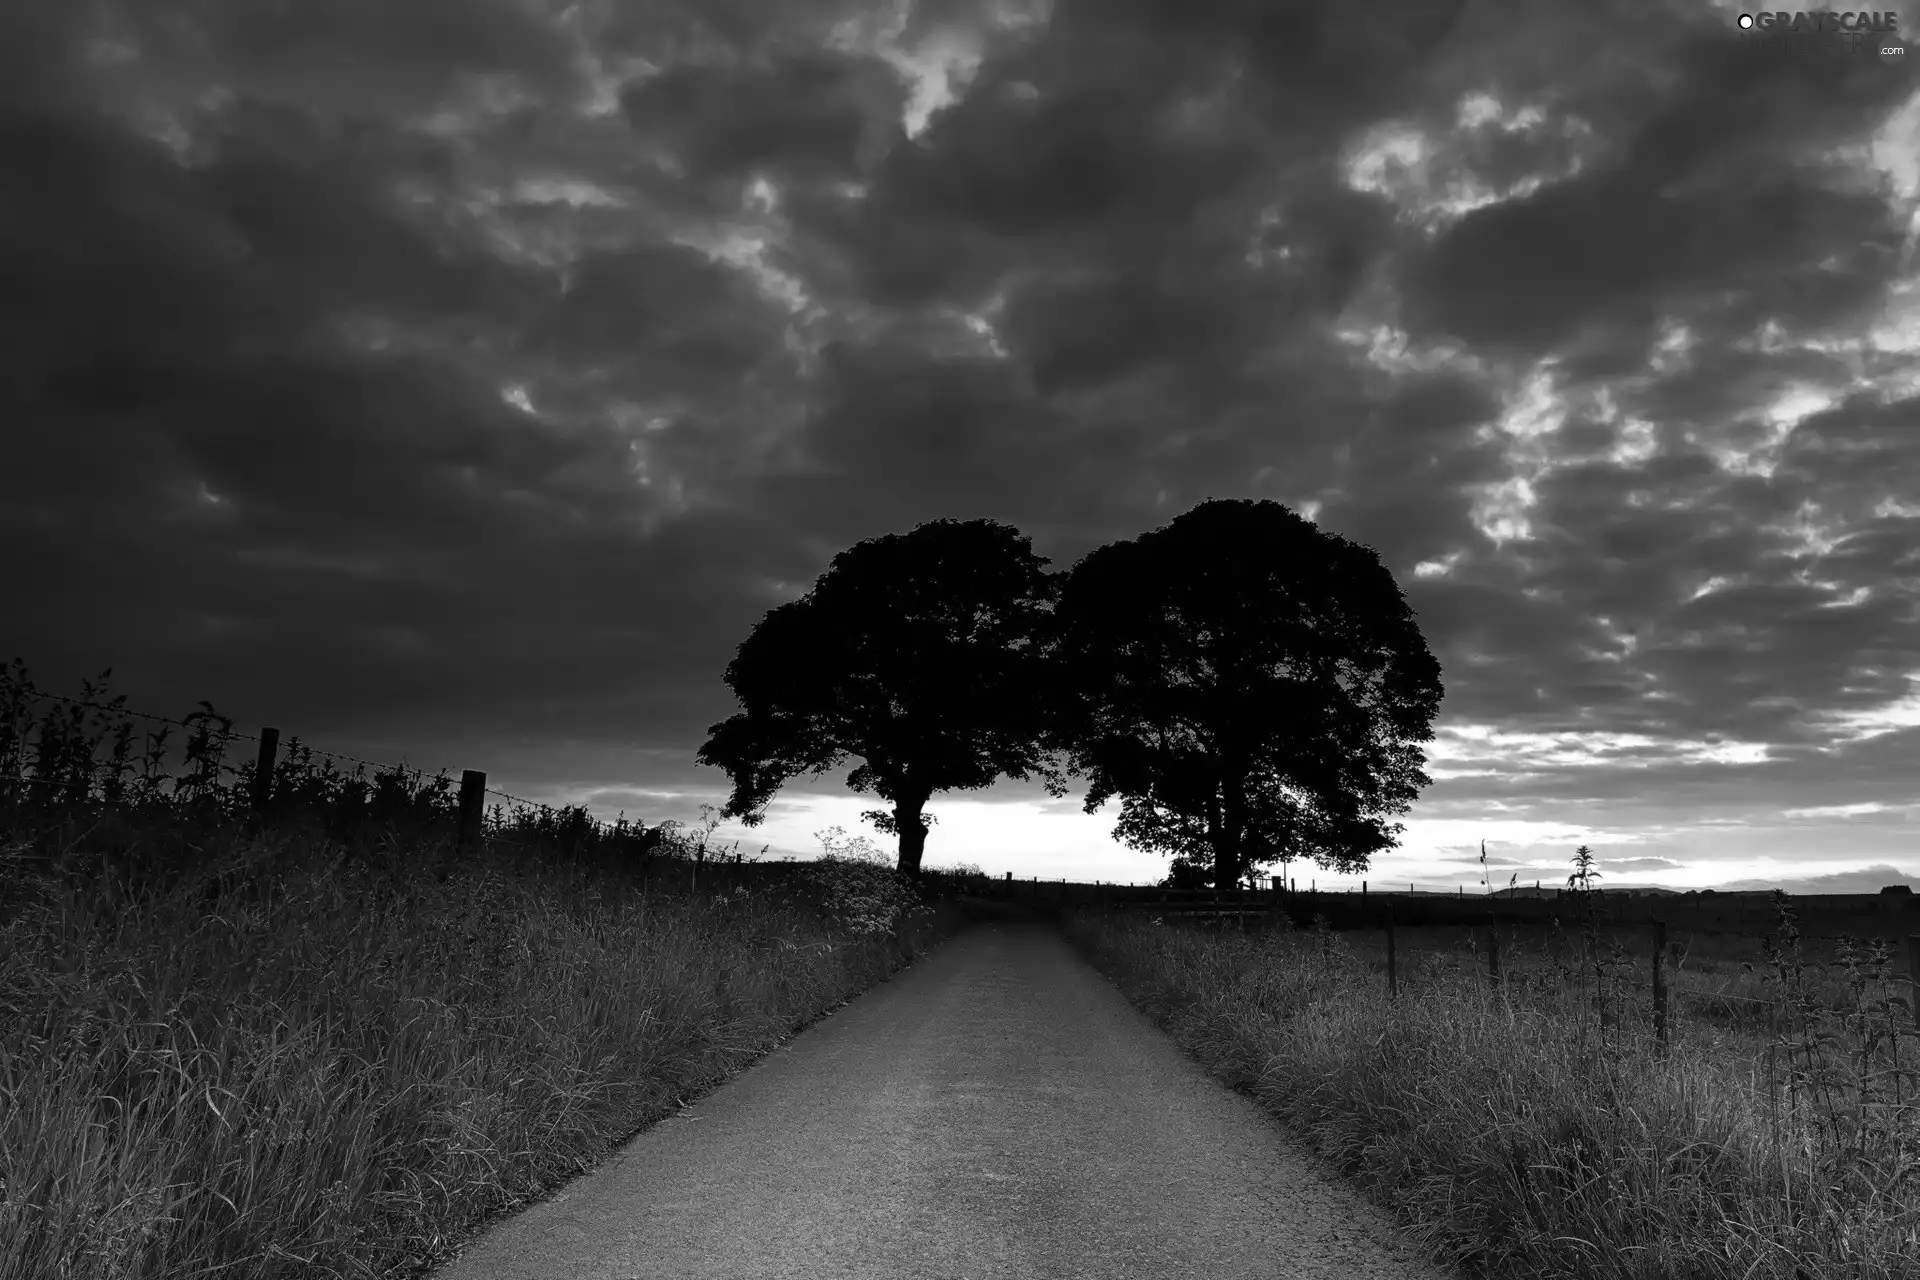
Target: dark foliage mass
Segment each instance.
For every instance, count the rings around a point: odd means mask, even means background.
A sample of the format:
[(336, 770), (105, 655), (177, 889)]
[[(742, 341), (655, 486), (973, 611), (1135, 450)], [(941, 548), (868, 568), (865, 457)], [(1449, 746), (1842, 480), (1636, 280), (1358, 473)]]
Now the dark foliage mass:
[(1392, 577), (1371, 550), (1322, 531), (1278, 502), (1221, 500), (1203, 503), (1160, 530), (1098, 549), (1075, 566), (1062, 589), (1051, 649), (1058, 715), (1053, 729), (1078, 772), (1089, 776), (1088, 813), (1117, 795), (1124, 803), (1116, 835), (1132, 847), (1166, 852), (1211, 867), (1215, 887), (1230, 888), (1258, 866), (1286, 857), (1311, 856), (1323, 867), (1358, 872), (1403, 829), (1380, 818), (1405, 811), (1429, 780), (1420, 767), (1443, 692), (1439, 669)]
[(1276, 502), (1210, 501), (1144, 537), (1099, 548), (1062, 576), (1048, 577), (1022, 535), (993, 521), (940, 521), (857, 545), (837, 558), (807, 597), (771, 611), (743, 644), (725, 677), (745, 709), (713, 728), (699, 761), (727, 769), (735, 785), (726, 813), (754, 823), (779, 786), (800, 772), (824, 773), (859, 755), (848, 785), (892, 800), (895, 808), (866, 815), (900, 838), (900, 870), (917, 871), (927, 832), (924, 805), (934, 793), (1038, 775), (1054, 796), (1065, 793), (1057, 758), (1090, 780), (1086, 812), (1117, 796), (1124, 802), (1116, 835), (1133, 847), (1173, 855), (1176, 879), (1207, 878), (1225, 889), (1278, 857), (1312, 856), (1324, 867), (1358, 871), (1401, 830), (1380, 820), (1406, 809), (1429, 780), (1420, 769), (1442, 693), (1439, 668), (1393, 579), (1371, 550), (1329, 534)]
[(917, 876), (928, 827), (924, 806), (936, 791), (985, 788), (1001, 777), (1042, 776), (1055, 794), (1064, 794), (1061, 781), (1046, 769), (1034, 652), (1052, 587), (1027, 538), (996, 522), (941, 520), (856, 545), (837, 556), (807, 596), (770, 611), (739, 648), (725, 679), (745, 709), (713, 727), (697, 760), (726, 769), (735, 784), (725, 814), (756, 825), (767, 802), (786, 780), (802, 772), (827, 773), (853, 754), (864, 760), (847, 778), (855, 793), (875, 792), (893, 806), (867, 815), (899, 838), (899, 869)]

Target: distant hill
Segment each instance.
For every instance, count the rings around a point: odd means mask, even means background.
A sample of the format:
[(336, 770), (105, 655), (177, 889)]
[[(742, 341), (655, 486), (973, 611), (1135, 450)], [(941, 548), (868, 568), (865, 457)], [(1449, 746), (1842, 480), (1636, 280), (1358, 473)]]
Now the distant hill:
[[(1885, 886), (1907, 884), (1920, 896), (1920, 878), (1887, 864), (1815, 876), (1776, 880), (1746, 879), (1710, 886), (1714, 893), (1764, 895), (1777, 887), (1793, 895), (1877, 894)], [(1605, 894), (1639, 894), (1659, 896), (1683, 896), (1692, 890), (1660, 885), (1612, 883), (1603, 876), (1595, 886)], [(1559, 885), (1543, 884), (1537, 889), (1529, 885), (1497, 888), (1494, 896), (1500, 900), (1553, 898), (1564, 886), (1564, 879)], [(1415, 896), (1458, 896), (1457, 890), (1419, 890)], [(1467, 897), (1484, 896), (1485, 892), (1469, 890)], [(1392, 883), (1379, 886), (1388, 892), (1396, 892)], [(1404, 883), (1398, 892), (1405, 893)]]
[[(1521, 886), (1510, 890), (1503, 887), (1498, 889), (1493, 896), (1499, 900), (1523, 900), (1554, 899), (1560, 890), (1564, 888), (1564, 884), (1558, 886), (1544, 885), (1538, 889), (1531, 886)], [(1609, 885), (1603, 880), (1595, 886), (1604, 893), (1629, 893), (1662, 896), (1679, 896), (1687, 892), (1660, 886), (1632, 885)], [(1482, 891), (1478, 893), (1469, 892), (1466, 897), (1479, 897), (1487, 895)]]
[(1920, 878), (1902, 871), (1890, 865), (1880, 865), (1857, 870), (1843, 871), (1816, 876), (1774, 881), (1755, 879), (1734, 881), (1718, 887), (1726, 892), (1765, 891), (1777, 887), (1795, 894), (1851, 894), (1876, 893), (1886, 885), (1905, 884), (1920, 892)]
[[(1890, 865), (1879, 865), (1860, 869), (1834, 872), (1823, 875), (1770, 880), (1754, 878), (1732, 881), (1711, 887), (1718, 894), (1767, 894), (1776, 887), (1794, 895), (1816, 895), (1873, 894), (1890, 885), (1907, 885), (1920, 895), (1920, 877), (1902, 871)], [(1666, 895), (1683, 894), (1688, 891), (1653, 885), (1610, 885), (1603, 879), (1599, 886), (1603, 891)], [(1545, 888), (1538, 893), (1522, 888), (1516, 896), (1552, 896), (1553, 889)]]

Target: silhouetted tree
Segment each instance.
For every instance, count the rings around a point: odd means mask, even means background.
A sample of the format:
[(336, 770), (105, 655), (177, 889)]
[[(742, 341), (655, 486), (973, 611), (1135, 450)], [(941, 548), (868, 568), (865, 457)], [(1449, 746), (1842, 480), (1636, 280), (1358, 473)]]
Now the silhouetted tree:
[(724, 677), (744, 709), (711, 729), (697, 762), (727, 769), (734, 788), (723, 814), (757, 826), (767, 802), (788, 779), (804, 771), (825, 774), (853, 755), (864, 760), (847, 778), (855, 793), (875, 792), (893, 807), (862, 814), (882, 831), (898, 835), (898, 869), (917, 877), (929, 825), (923, 806), (938, 791), (985, 788), (1001, 777), (1043, 777), (1051, 795), (1066, 794), (1058, 772), (1047, 767), (1042, 735), (1036, 636), (1051, 603), (1055, 583), (1023, 534), (991, 520), (941, 520), (860, 543), (838, 555), (804, 598), (771, 610), (740, 646)]
[(1115, 836), (1131, 846), (1210, 866), (1215, 887), (1227, 889), (1280, 855), (1310, 856), (1323, 868), (1358, 872), (1404, 828), (1382, 826), (1380, 816), (1404, 811), (1429, 779), (1420, 768), (1443, 691), (1439, 668), (1394, 580), (1372, 550), (1325, 532), (1277, 502), (1213, 499), (1140, 538), (1102, 546), (1072, 567), (1053, 613), (1046, 649), (1052, 671), (1049, 739), (1090, 782), (1086, 813), (1118, 794), (1124, 801)]

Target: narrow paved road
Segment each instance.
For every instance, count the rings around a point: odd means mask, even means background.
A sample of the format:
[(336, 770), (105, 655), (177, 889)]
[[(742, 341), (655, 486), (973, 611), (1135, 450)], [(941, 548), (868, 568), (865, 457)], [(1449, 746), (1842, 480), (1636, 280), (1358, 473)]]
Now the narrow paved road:
[(678, 1280), (691, 1277), (904, 1280), (1336, 1278), (1340, 1280), (1441, 1280), (1377, 1209), (1327, 1175), (1253, 1103), (1207, 1075), (1056, 934), (1041, 924), (982, 923), (808, 1029), (679, 1115), (662, 1121), (547, 1201), (495, 1223), (433, 1275), (440, 1280)]

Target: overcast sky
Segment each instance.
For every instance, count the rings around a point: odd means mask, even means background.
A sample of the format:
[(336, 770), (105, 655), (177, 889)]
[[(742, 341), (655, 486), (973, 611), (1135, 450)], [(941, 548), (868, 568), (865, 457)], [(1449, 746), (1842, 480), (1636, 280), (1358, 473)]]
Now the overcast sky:
[[(1892, 59), (1760, 53), (1735, 37), (1734, 7), (1692, 3), (1100, 0), (875, 8), (826, 0), (12, 0), (0, 18), (0, 321), (5, 327), (0, 563), (10, 580), (0, 645), (58, 693), (109, 664), (134, 707), (179, 716), (204, 697), (237, 721), (368, 758), (486, 771), (493, 787), (655, 822), (724, 802), (728, 779), (691, 761), (709, 726), (736, 710), (721, 672), (763, 612), (804, 592), (841, 548), (942, 516), (1010, 522), (1059, 568), (1215, 496), (1272, 498), (1379, 552), (1413, 606), (1446, 682), (1426, 790), (1372, 881), (1476, 885), (1482, 837), (1499, 879), (1563, 881), (1576, 844), (1593, 845), (1609, 884), (1704, 885), (1880, 869), (1829, 883), (1874, 886), (1920, 868), (1920, 259), (1920, 74)], [(928, 865), (1145, 882), (1166, 866), (1110, 840), (1116, 814), (1007, 784), (933, 799)], [(821, 828), (863, 829), (841, 775), (791, 784), (741, 848), (810, 856)]]

